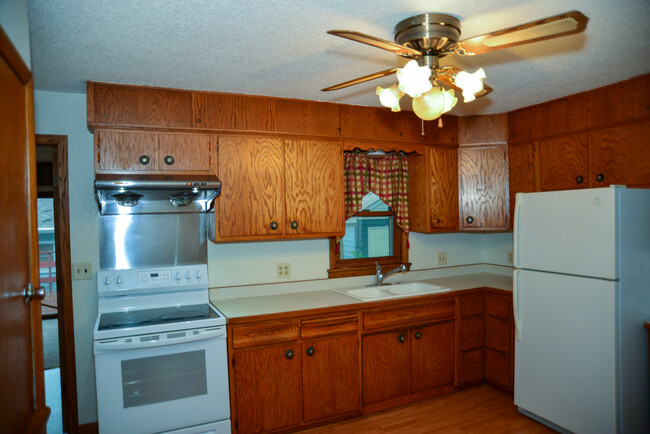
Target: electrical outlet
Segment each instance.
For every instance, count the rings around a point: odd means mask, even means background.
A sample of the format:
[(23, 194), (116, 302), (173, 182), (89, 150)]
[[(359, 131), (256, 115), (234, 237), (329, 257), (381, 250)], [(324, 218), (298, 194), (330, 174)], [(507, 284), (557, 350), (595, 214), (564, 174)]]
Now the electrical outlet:
[(507, 264), (513, 264), (513, 251), (511, 250), (510, 249), (507, 253)]
[(291, 264), (289, 263), (277, 263), (276, 266), (276, 278), (280, 279), (284, 279), (292, 277), (291, 276)]
[(447, 252), (438, 252), (437, 255), (437, 265), (446, 265), (447, 263)]
[(92, 278), (92, 267), (91, 263), (72, 263), (73, 276), (73, 280), (88, 280)]

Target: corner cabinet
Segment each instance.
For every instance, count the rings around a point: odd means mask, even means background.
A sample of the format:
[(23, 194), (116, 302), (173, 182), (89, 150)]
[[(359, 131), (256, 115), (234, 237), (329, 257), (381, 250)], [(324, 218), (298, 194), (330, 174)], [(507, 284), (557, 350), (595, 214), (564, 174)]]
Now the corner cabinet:
[(460, 228), (465, 231), (488, 230), (501, 231), (509, 228), (508, 168), (508, 155), (507, 144), (498, 146), (473, 147), (459, 148), (458, 153), (459, 164), (460, 212)]
[(216, 201), (215, 241), (257, 240), (279, 238), (321, 237), (341, 235), (344, 231), (343, 184), (343, 156), (340, 142), (321, 140), (290, 140), (276, 137), (256, 136), (219, 136), (219, 152), (218, 175), (222, 183), (222, 190)]
[(485, 295), (485, 380), (489, 383), (499, 387), (509, 392), (514, 391), (514, 329), (512, 309), (512, 293), (508, 292), (488, 290)]

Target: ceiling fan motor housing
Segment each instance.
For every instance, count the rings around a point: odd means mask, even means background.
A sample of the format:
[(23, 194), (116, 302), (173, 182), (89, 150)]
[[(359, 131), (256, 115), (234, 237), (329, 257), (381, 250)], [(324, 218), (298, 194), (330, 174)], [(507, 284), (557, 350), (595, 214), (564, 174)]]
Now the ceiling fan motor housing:
[(436, 13), (424, 13), (403, 20), (396, 25), (394, 33), (395, 35), (395, 42), (401, 45), (418, 50), (426, 54), (434, 54), (442, 57), (452, 51), (455, 43), (460, 39), (461, 27), (460, 20), (451, 15)]

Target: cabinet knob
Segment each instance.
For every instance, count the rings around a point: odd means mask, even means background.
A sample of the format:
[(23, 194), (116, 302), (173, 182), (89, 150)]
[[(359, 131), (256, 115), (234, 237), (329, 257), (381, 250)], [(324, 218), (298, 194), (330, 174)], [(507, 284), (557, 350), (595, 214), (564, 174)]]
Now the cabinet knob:
[(422, 335), (420, 331), (417, 331), (414, 336), (417, 340), (421, 339)]
[(146, 155), (141, 155), (139, 158), (139, 160), (140, 164), (145, 165), (149, 164), (150, 160), (150, 157)]
[(291, 225), (291, 229), (295, 229), (294, 230), (298, 228), (298, 222), (294, 220), (293, 222), (292, 220), (290, 227)]
[(603, 182), (605, 178), (604, 174), (601, 173), (596, 176), (596, 180), (599, 182)]
[(173, 156), (169, 155), (164, 158), (165, 165), (173, 165), (175, 161)]
[(285, 353), (285, 357), (288, 359), (292, 359), (294, 356), (294, 351), (292, 350), (287, 350)]
[(272, 221), (270, 224), (270, 229), (273, 230), (277, 230), (278, 228), (278, 223), (276, 221)]
[(103, 114), (103, 118), (106, 119), (108, 118), (108, 114), (104, 113), (106, 114)]
[(315, 352), (315, 348), (313, 346), (309, 346), (306, 350), (307, 357), (308, 356), (313, 356)]
[(438, 224), (442, 221), (441, 220), (437, 218), (436, 220), (435, 218), (435, 223)]
[(474, 222), (474, 218), (472, 216), (468, 216), (466, 219), (466, 221), (468, 224), (472, 224)]
[(398, 337), (398, 341), (401, 343), (404, 343), (406, 339), (405, 335), (404, 334), (400, 334)]
[(201, 122), (201, 118), (197, 118), (196, 121), (199, 125)]
[(582, 184), (584, 180), (583, 176), (582, 175), (578, 175), (575, 179), (577, 184)]

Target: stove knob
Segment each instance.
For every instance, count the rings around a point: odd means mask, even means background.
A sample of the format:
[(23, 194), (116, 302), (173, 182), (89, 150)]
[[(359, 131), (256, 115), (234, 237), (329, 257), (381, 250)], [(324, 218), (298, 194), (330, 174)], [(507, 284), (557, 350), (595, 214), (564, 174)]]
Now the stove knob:
[(116, 279), (116, 283), (119, 285), (122, 285), (123, 284), (123, 280), (121, 275), (118, 275)]
[(186, 274), (186, 279), (189, 280), (192, 278), (192, 273), (191, 271), (187, 271)]
[(182, 274), (179, 270), (178, 272), (176, 272), (175, 276), (175, 280), (181, 280), (182, 278)]
[(196, 270), (196, 277), (197, 279), (201, 279), (202, 278), (202, 274), (200, 270)]
[(111, 281), (111, 280), (110, 276), (106, 276), (104, 279), (104, 283), (106, 286), (110, 285)]

